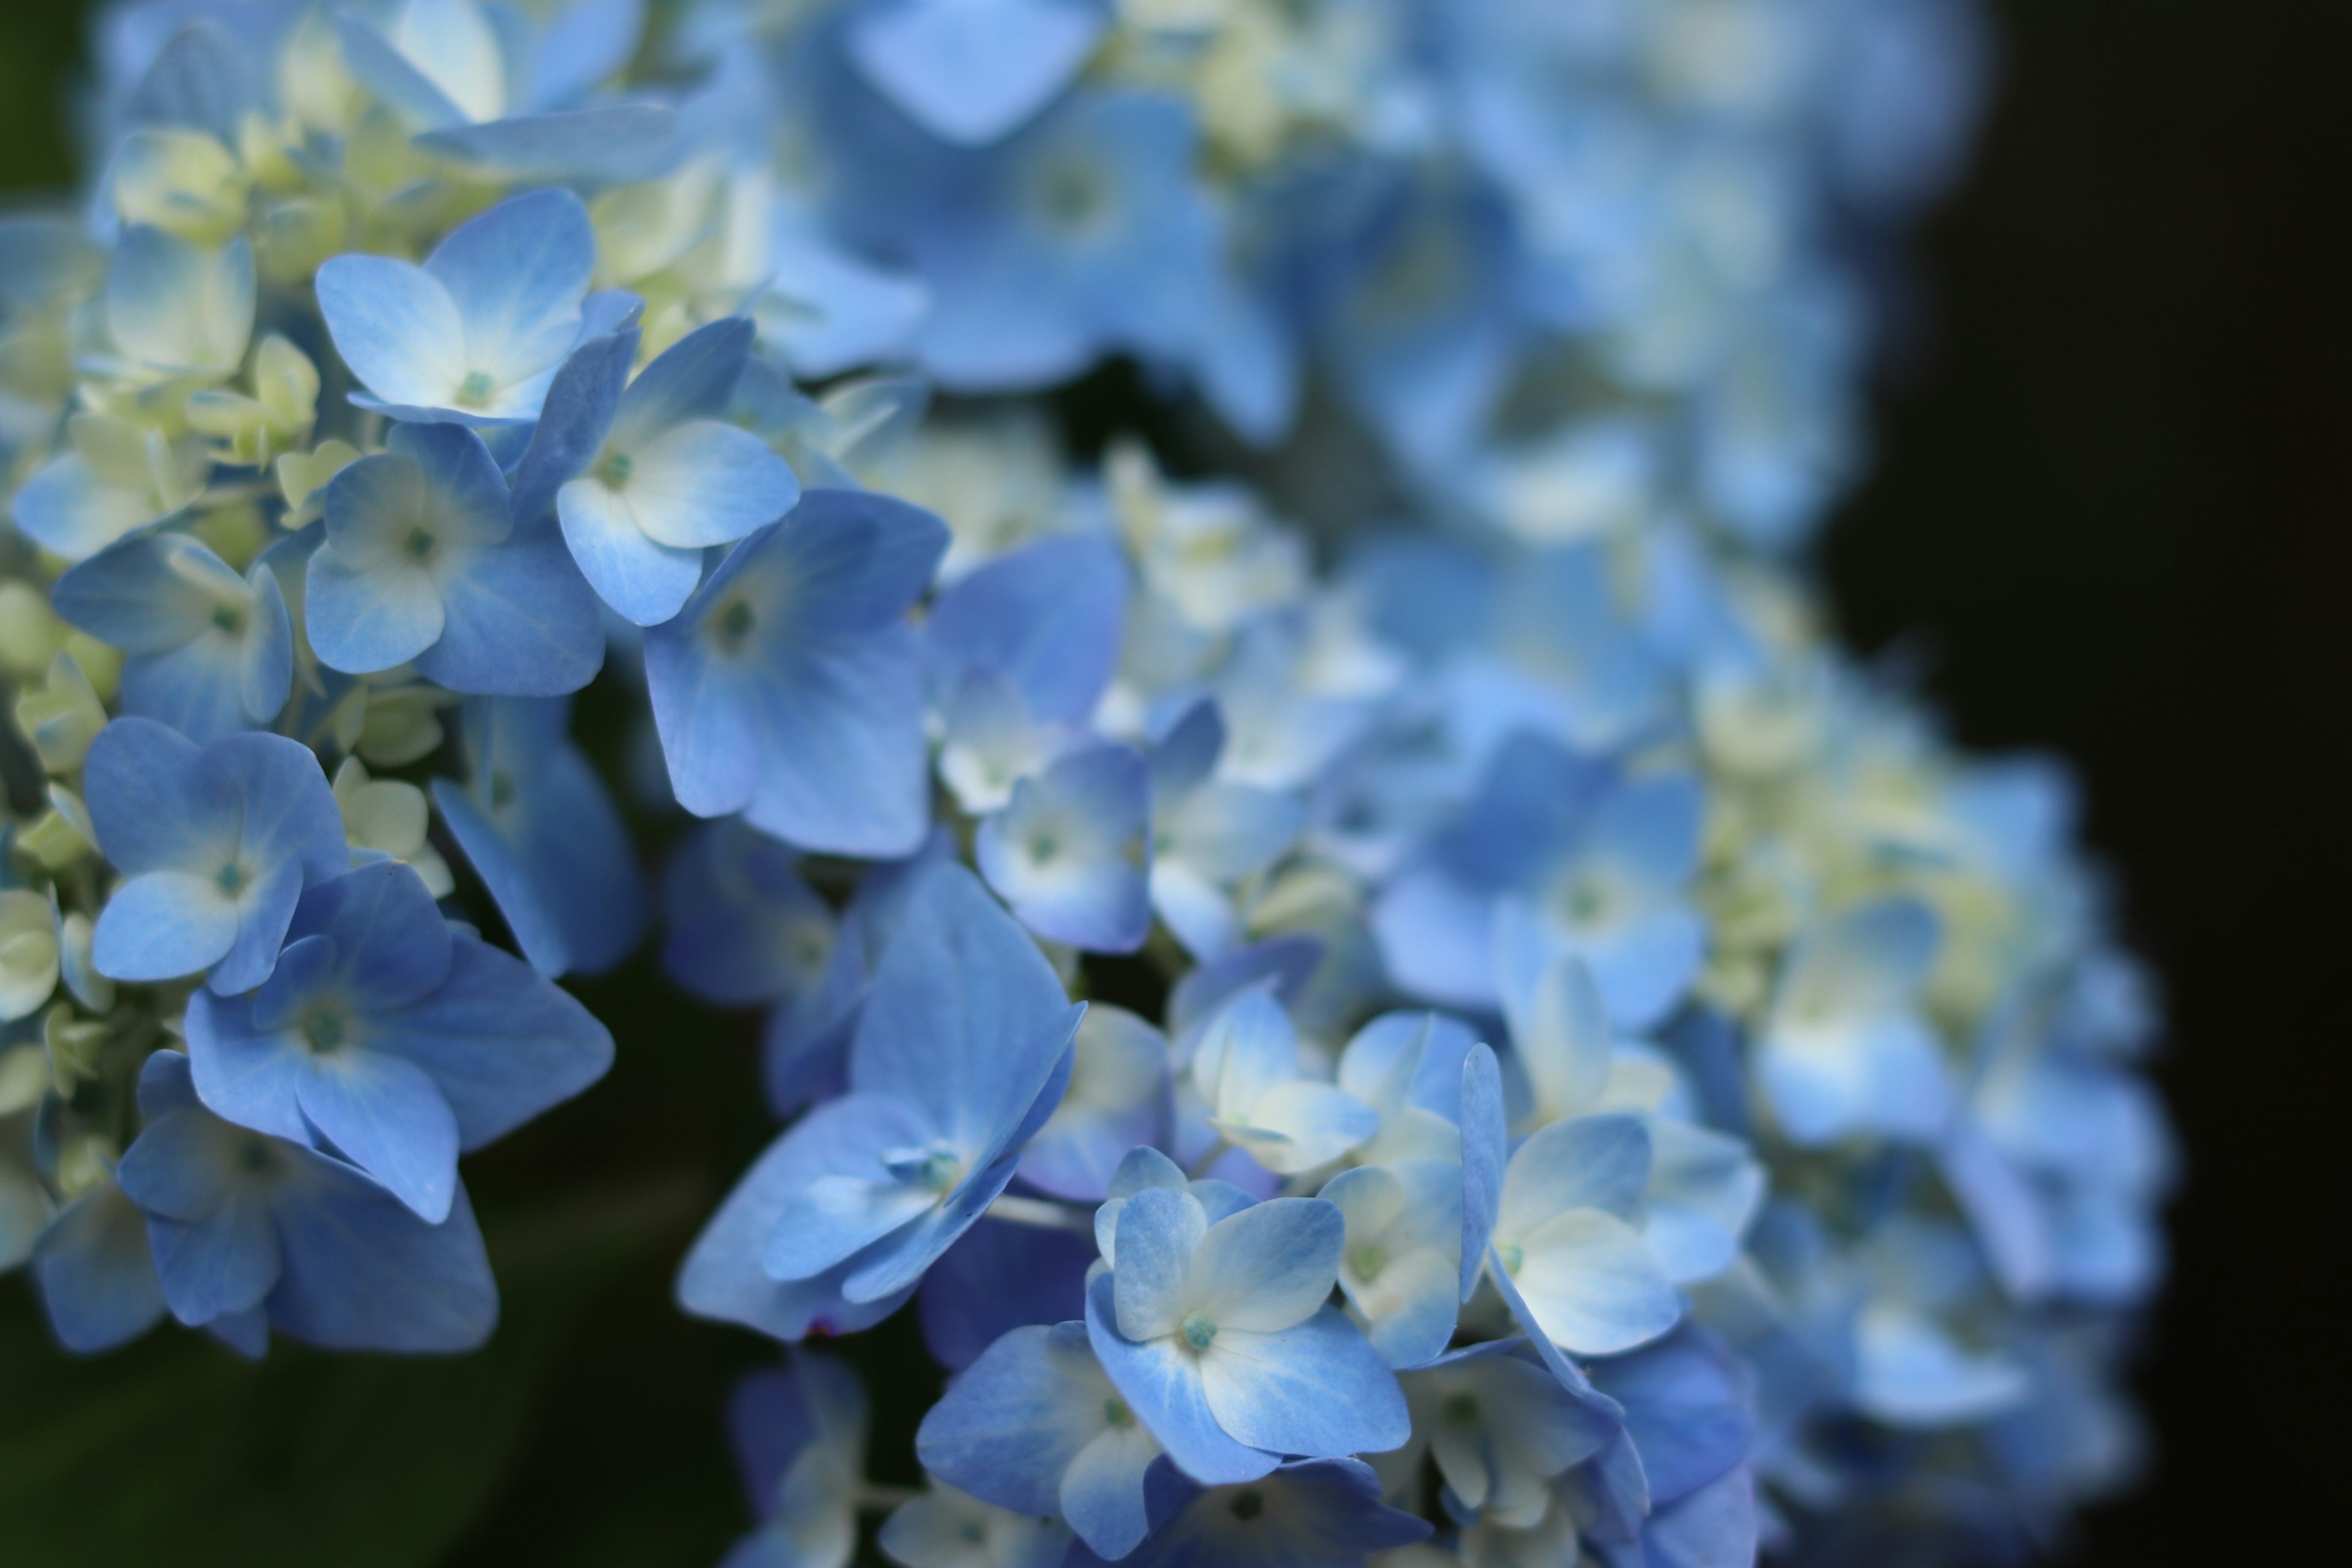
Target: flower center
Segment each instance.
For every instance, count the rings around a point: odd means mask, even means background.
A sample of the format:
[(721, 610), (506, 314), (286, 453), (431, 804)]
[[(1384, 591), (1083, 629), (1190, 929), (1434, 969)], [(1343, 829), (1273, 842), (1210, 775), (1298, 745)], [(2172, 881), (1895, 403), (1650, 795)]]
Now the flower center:
[(212, 625), (226, 633), (236, 635), (243, 629), (244, 616), (236, 606), (226, 604), (215, 605), (211, 617)]
[(346, 1021), (339, 1013), (323, 1010), (311, 1015), (304, 1023), (304, 1034), (313, 1050), (321, 1053), (330, 1053), (341, 1047), (347, 1039)]
[(1105, 1400), (1104, 1414), (1107, 1424), (1112, 1427), (1124, 1429), (1135, 1425), (1135, 1418), (1127, 1405), (1117, 1397)]
[(226, 897), (236, 898), (240, 894), (248, 879), (245, 869), (238, 864), (232, 862), (222, 866), (217, 872), (215, 880), (219, 889)]
[(1568, 922), (1573, 926), (1588, 928), (1601, 923), (1612, 906), (1608, 890), (1597, 879), (1588, 875), (1580, 875), (1570, 881), (1559, 896), (1559, 907)]
[(1480, 1415), (1477, 1398), (1467, 1393), (1458, 1393), (1446, 1399), (1442, 1411), (1443, 1418), (1449, 1424), (1459, 1426), (1467, 1426), (1476, 1423)]
[(605, 457), (599, 468), (599, 477), (607, 487), (616, 489), (625, 486), (634, 472), (634, 459), (625, 452), (614, 451)]
[(1360, 1279), (1368, 1281), (1375, 1279), (1384, 1267), (1386, 1260), (1384, 1253), (1379, 1246), (1367, 1244), (1355, 1249), (1349, 1259), (1351, 1268)]
[(1234, 1517), (1244, 1521), (1254, 1521), (1263, 1513), (1265, 1505), (1262, 1493), (1255, 1488), (1240, 1491), (1232, 1500), (1228, 1506)]
[(1032, 860), (1040, 865), (1049, 863), (1058, 856), (1060, 846), (1058, 838), (1052, 831), (1038, 833), (1031, 841), (1030, 850)]
[(717, 638), (727, 652), (738, 651), (757, 626), (757, 616), (751, 605), (742, 598), (730, 600), (710, 620)]
[(418, 563), (429, 559), (435, 551), (437, 542), (431, 531), (420, 526), (412, 529), (402, 543), (406, 553)]
[(1180, 1331), (1186, 1343), (1197, 1352), (1204, 1352), (1212, 1345), (1218, 1332), (1217, 1325), (1202, 1313), (1197, 1311), (1186, 1317), (1181, 1322)]
[(492, 378), (487, 372), (476, 371), (467, 374), (461, 382), (454, 400), (461, 407), (478, 409), (486, 405), (494, 389)]
[(1522, 1247), (1515, 1242), (1496, 1242), (1496, 1250), (1507, 1272), (1514, 1276), (1517, 1274), (1524, 1263), (1524, 1252)]
[(234, 1151), (235, 1163), (239, 1170), (247, 1173), (258, 1173), (269, 1169), (273, 1163), (273, 1156), (267, 1143), (258, 1136), (247, 1136), (238, 1141)]
[(504, 808), (515, 799), (516, 787), (509, 774), (503, 771), (493, 769), (489, 781), (489, 793), (490, 804), (494, 809)]

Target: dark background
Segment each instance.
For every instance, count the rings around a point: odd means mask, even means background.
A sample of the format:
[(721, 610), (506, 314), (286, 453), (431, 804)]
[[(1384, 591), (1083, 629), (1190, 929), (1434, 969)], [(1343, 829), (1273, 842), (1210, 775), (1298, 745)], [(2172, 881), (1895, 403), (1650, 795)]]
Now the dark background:
[[(2160, 1074), (2188, 1150), (2189, 1181), (2171, 1215), (2176, 1266), (2137, 1380), (2160, 1444), (2147, 1483), (2087, 1518), (2075, 1560), (2097, 1566), (2330, 1560), (2340, 1548), (2352, 1383), (2347, 1376), (2347, 995), (2352, 983), (2352, 20), (2340, 6), (2194, 0), (2006, 0), (2001, 85), (1968, 174), (1914, 243), (1920, 314), (1878, 394), (1879, 461), (1832, 528), (1824, 552), (1842, 624), (1858, 650), (1900, 645), (1968, 744), (2056, 750), (2085, 775), (2088, 838), (2116, 868), (2128, 932), (2164, 977), (2172, 1025)], [(582, 989), (622, 1037), (614, 1080), (467, 1166), (507, 1298), (500, 1334), (483, 1355), (434, 1364), (316, 1355), (281, 1345), (257, 1371), (173, 1330), (92, 1363), (56, 1353), (23, 1287), (0, 1283), (0, 1555), (16, 1563), (710, 1563), (745, 1521), (722, 1444), (719, 1395), (735, 1370), (770, 1357), (751, 1335), (685, 1321), (667, 1304), (667, 1274), (699, 1217), (766, 1135), (748, 1028), (677, 1001), (644, 965)], [(70, 178), (65, 85), (83, 57), (77, 5), (14, 0), (0, 16), (0, 184), (58, 189)], [(926, 1375), (905, 1314), (851, 1347), (870, 1375), (892, 1384)], [(904, 1480), (907, 1431), (877, 1431), (877, 1474)]]

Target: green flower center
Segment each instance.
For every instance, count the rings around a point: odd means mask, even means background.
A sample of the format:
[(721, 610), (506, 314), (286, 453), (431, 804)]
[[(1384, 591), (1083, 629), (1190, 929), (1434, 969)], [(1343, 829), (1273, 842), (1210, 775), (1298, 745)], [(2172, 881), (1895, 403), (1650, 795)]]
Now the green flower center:
[(1457, 1393), (1445, 1401), (1442, 1410), (1443, 1419), (1452, 1426), (1467, 1426), (1476, 1424), (1480, 1414), (1478, 1402), (1475, 1396), (1467, 1393)]
[(1234, 1517), (1242, 1521), (1254, 1521), (1264, 1512), (1265, 1503), (1263, 1494), (1255, 1488), (1240, 1491), (1232, 1499), (1228, 1506)]
[(494, 389), (492, 378), (487, 372), (476, 371), (467, 374), (459, 385), (455, 400), (459, 406), (478, 409), (486, 405)]
[(247, 873), (241, 865), (232, 862), (221, 867), (215, 879), (217, 887), (226, 897), (235, 898), (238, 896), (247, 882)]
[(215, 605), (211, 616), (212, 625), (233, 636), (242, 631), (244, 624), (244, 616), (236, 606), (226, 604)]
[(423, 562), (431, 557), (438, 542), (431, 531), (422, 527), (415, 527), (411, 530), (403, 542), (405, 551), (415, 561)]
[(1524, 1264), (1524, 1252), (1522, 1247), (1515, 1242), (1497, 1242), (1496, 1246), (1496, 1250), (1507, 1272), (1515, 1277)]
[(1135, 1425), (1135, 1418), (1127, 1405), (1117, 1397), (1105, 1400), (1104, 1414), (1107, 1424), (1112, 1427), (1123, 1429)]
[(347, 1037), (346, 1022), (341, 1015), (331, 1011), (322, 1011), (311, 1015), (304, 1026), (304, 1033), (312, 1049), (321, 1053), (332, 1052), (343, 1045)]
[(711, 620), (719, 640), (730, 652), (739, 648), (747, 640), (757, 626), (757, 616), (751, 605), (745, 600), (739, 598), (729, 601)]
[(234, 1152), (235, 1162), (238, 1169), (247, 1173), (258, 1173), (269, 1169), (273, 1162), (272, 1153), (267, 1143), (257, 1136), (248, 1136), (238, 1141)]
[(634, 459), (625, 452), (614, 451), (606, 456), (599, 468), (599, 478), (608, 488), (619, 489), (628, 481), (634, 472)]
[(1217, 1325), (1202, 1313), (1195, 1311), (1182, 1321), (1180, 1331), (1185, 1342), (1197, 1352), (1204, 1352), (1212, 1345), (1218, 1332)]
[(1355, 1249), (1349, 1259), (1354, 1273), (1361, 1279), (1368, 1281), (1375, 1279), (1385, 1266), (1386, 1258), (1383, 1250), (1376, 1245), (1363, 1245)]

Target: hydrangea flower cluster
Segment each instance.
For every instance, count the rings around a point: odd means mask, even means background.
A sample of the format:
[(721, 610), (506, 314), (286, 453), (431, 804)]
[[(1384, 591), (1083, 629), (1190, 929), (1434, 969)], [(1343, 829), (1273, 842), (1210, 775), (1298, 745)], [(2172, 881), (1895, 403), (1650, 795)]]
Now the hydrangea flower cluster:
[[(9, 492), (0, 657), (16, 689), (0, 879), (0, 1264), (26, 1263), (64, 1345), (99, 1351), (172, 1317), (255, 1356), (278, 1333), (338, 1349), (464, 1351), (493, 1331), (498, 1300), (458, 1159), (595, 1084), (614, 1042), (556, 980), (613, 969), (649, 942), (686, 993), (761, 1015), (762, 1093), (782, 1126), (683, 1259), (679, 1305), (792, 1346), (730, 1412), (757, 1523), (730, 1563), (843, 1568), (880, 1509), (879, 1551), (910, 1568), (1733, 1564), (1842, 1560), (1911, 1535), (2015, 1547), (2129, 1473), (2135, 1438), (2117, 1366), (2159, 1268), (2168, 1131), (2138, 1068), (2155, 1017), (2051, 764), (1960, 757), (1897, 684), (1839, 655), (1796, 551), (1853, 464), (1873, 263), (1966, 132), (1979, 39), (1961, 0), (704, 0), (650, 29), (640, 4), (145, 0), (108, 13), (92, 115), (105, 156), (79, 210), (0, 221), (0, 445)], [(1139, 438), (1077, 453), (1034, 398), (1115, 358), (1329, 531), (1332, 563), (1247, 484), (1173, 478)], [(950, 1381), (916, 1441), (933, 1488), (906, 1501), (866, 1483), (866, 1397), (847, 1363), (805, 1346), (910, 1309)], [(569, 736), (572, 694), (602, 679), (634, 717), (633, 766), (609, 781)], [(638, 827), (690, 824), (650, 868)]]

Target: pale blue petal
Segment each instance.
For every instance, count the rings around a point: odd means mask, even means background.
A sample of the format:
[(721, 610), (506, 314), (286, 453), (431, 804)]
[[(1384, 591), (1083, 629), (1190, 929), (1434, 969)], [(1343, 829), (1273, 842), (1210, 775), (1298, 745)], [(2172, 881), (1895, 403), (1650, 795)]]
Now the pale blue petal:
[(841, 1269), (808, 1281), (780, 1282), (761, 1268), (761, 1255), (788, 1201), (817, 1173), (814, 1150), (788, 1134), (771, 1144), (709, 1221), (680, 1268), (675, 1290), (681, 1308), (698, 1316), (741, 1323), (779, 1339), (798, 1340), (814, 1331), (850, 1333), (879, 1322), (904, 1302), (905, 1296), (860, 1304), (848, 1303), (839, 1293)]
[(1304, 1321), (1271, 1333), (1221, 1329), (1211, 1349), (1199, 1359), (1205, 1400), (1223, 1430), (1253, 1447), (1317, 1458), (1335, 1458), (1396, 1448), (1412, 1436), (1404, 1396), (1386, 1362), (1337, 1308), (1325, 1307)]
[[(439, 244), (424, 267), (446, 290), (462, 324), (466, 362), (462, 373), (487, 373), (501, 389), (551, 374), (579, 336), (582, 307), (594, 262), (595, 242), (587, 210), (570, 190), (551, 188), (514, 196), (457, 227)], [(535, 416), (543, 395), (535, 398), (513, 412)]]
[(1744, 1459), (1756, 1435), (1750, 1373), (1740, 1361), (1710, 1336), (1686, 1329), (1631, 1354), (1595, 1362), (1592, 1371), (1593, 1384), (1624, 1408), (1626, 1428), (1639, 1452), (1654, 1504), (1661, 1506), (1688, 1495), (1730, 1471)]
[(914, 1182), (900, 1182), (884, 1164), (885, 1154), (905, 1149), (925, 1149), (939, 1133), (916, 1108), (884, 1094), (855, 1093), (818, 1107), (785, 1134), (795, 1149), (802, 1184), (784, 1196), (777, 1223), (763, 1243), (762, 1266), (778, 1279), (809, 1279), (838, 1265), (936, 1203), (940, 1194)]
[(1748, 1568), (1758, 1560), (1759, 1528), (1753, 1479), (1743, 1466), (1654, 1513), (1641, 1538), (1643, 1561), (1651, 1568)]
[(184, 535), (162, 532), (122, 540), (66, 572), (51, 587), (51, 605), (60, 618), (131, 655), (167, 653), (194, 640), (210, 627), (216, 605), (242, 599), (243, 581), (201, 542)]
[(1150, 811), (1148, 773), (1141, 755), (1124, 746), (1097, 746), (1062, 756), (1038, 778), (1019, 780), (1004, 810), (983, 821), (975, 843), (975, 859), (992, 887), (1007, 900), (1022, 921), (1040, 935), (1089, 951), (1131, 952), (1141, 946), (1150, 928), (1148, 826)]
[(1498, 1233), (1516, 1240), (1563, 1211), (1583, 1208), (1598, 1209), (1623, 1220), (1637, 1215), (1650, 1174), (1651, 1145), (1647, 1130), (1633, 1117), (1612, 1114), (1583, 1117), (1543, 1128), (1522, 1143), (1507, 1168), (1497, 1225)]
[(385, 859), (328, 879), (306, 891), (288, 929), (288, 956), (307, 938), (329, 938), (335, 969), (296, 963), (273, 974), (253, 1001), (254, 1022), (262, 1028), (278, 1028), (292, 1021), (313, 990), (332, 989), (338, 1001), (362, 1013), (374, 1013), (421, 998), (443, 984), (451, 968), (451, 935), (428, 889), (411, 867)]
[(313, 1055), (296, 1087), (303, 1113), (339, 1150), (430, 1225), (446, 1218), (457, 1185), (457, 1131), (454, 1116), (430, 1076), (419, 1066), (394, 1054), (370, 1047)]
[(237, 908), (208, 878), (158, 870), (120, 883), (100, 912), (94, 932), (93, 962), (100, 973), (122, 981), (162, 981), (201, 973), (228, 955), (240, 931)]
[[(1127, 1200), (1118, 1216), (1113, 1299), (1118, 1334), (1132, 1341), (1150, 1340), (1175, 1333), (1191, 1303), (1189, 1287), (1194, 1254), (1209, 1226), (1203, 1207), (1183, 1190), (1155, 1186), (1139, 1191)], [(1334, 1230), (1339, 1223), (1337, 1212), (1327, 1207)], [(1328, 1296), (1330, 1287), (1327, 1279), (1321, 1294)], [(1330, 1248), (1336, 1254), (1336, 1236)]]
[[(120, 680), (122, 712), (162, 721), (201, 743), (257, 725), (282, 707), (288, 682), (279, 682), (276, 707), (265, 707), (259, 719), (249, 716), (244, 689), (248, 642), (214, 630), (163, 654), (133, 655), (125, 661)], [(279, 673), (290, 678), (290, 641), (280, 645)]]
[(1580, 1354), (1608, 1354), (1632, 1348), (1666, 1332), (1681, 1316), (1680, 1298), (1636, 1232), (1620, 1219), (1596, 1209), (1578, 1208), (1559, 1215), (1514, 1240), (1523, 1250), (1523, 1263), (1514, 1273), (1515, 1282), (1541, 1330), (1560, 1346)]
[(1460, 1125), (1462, 1132), (1464, 1235), (1459, 1284), (1460, 1300), (1466, 1302), (1475, 1291), (1500, 1207), (1507, 1140), (1499, 1069), (1492, 1049), (1481, 1042), (1465, 1059), (1462, 1073)]
[(785, 515), (800, 499), (800, 485), (790, 466), (757, 436), (714, 419), (697, 419), (666, 428), (626, 448), (635, 467), (619, 495), (637, 527), (653, 541), (677, 549), (698, 548), (731, 542)]
[(673, 546), (655, 540), (640, 528), (631, 500), (593, 478), (580, 478), (561, 486), (556, 500), (563, 541), (581, 572), (598, 596), (635, 625), (652, 626), (671, 620), (692, 595), (702, 576), (702, 548)]
[(1335, 1284), (1346, 1226), (1339, 1207), (1320, 1198), (1275, 1198), (1218, 1221), (1201, 1237), (1192, 1257), (1185, 1303), (1205, 1314), (1223, 1332), (1229, 1329), (1271, 1333), (1299, 1322), (1325, 1305)]
[(865, 639), (814, 648), (779, 673), (751, 713), (764, 770), (744, 814), (752, 826), (814, 850), (883, 859), (904, 856), (920, 844), (928, 828), (928, 751), (921, 731), (919, 658), (913, 628), (895, 624)]
[[(190, 998), (185, 1025), (188, 1055), (196, 1089), (206, 1108), (233, 1122), (299, 1143), (310, 1144), (313, 1137), (303, 1122), (296, 1090), (308, 1052), (290, 1036), (254, 1029), (247, 998), (220, 998), (205, 990)], [(310, 944), (298, 943), (279, 961), (278, 974), (302, 964), (327, 945), (322, 939), (310, 939)]]
[(1496, 999), (1490, 906), (1486, 895), (1433, 866), (1402, 871), (1374, 901), (1370, 922), (1390, 977), (1403, 991), (1432, 1001), (1472, 1008), (1489, 1007)]
[(18, 531), (43, 548), (71, 561), (90, 557), (131, 531), (163, 519), (151, 496), (144, 490), (110, 486), (101, 482), (79, 452), (68, 452), (38, 469), (16, 492), (6, 508)]
[(434, 646), (446, 629), (443, 598), (429, 574), (422, 569), (394, 564), (356, 568), (345, 564), (331, 544), (310, 557), (304, 591), (306, 628), (314, 652), (328, 668), (350, 674), (373, 673), (408, 662)]
[(1132, 1552), (1150, 1531), (1145, 1479), (1161, 1449), (1147, 1429), (1138, 1426), (1105, 1428), (1072, 1458), (1060, 1487), (1057, 1510), (1088, 1547), (1103, 1557), (1116, 1559)]
[(465, 326), (457, 305), (441, 281), (415, 265), (387, 258), (348, 253), (331, 258), (320, 267), (315, 282), (321, 314), (340, 356), (352, 372), (377, 398), (394, 404), (434, 407), (452, 399), (467, 374)]
[(336, 17), (343, 61), (353, 76), (369, 92), (393, 108), (411, 124), (430, 127), (462, 124), (467, 116), (373, 26), (356, 16), (345, 15)]

